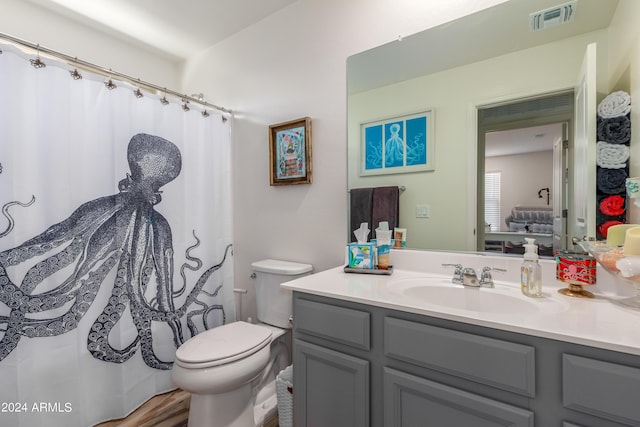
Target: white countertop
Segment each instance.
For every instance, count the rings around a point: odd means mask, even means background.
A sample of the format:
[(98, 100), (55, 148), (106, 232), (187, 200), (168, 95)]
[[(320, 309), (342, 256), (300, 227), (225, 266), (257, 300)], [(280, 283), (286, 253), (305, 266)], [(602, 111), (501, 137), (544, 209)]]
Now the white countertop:
[[(478, 269), (477, 265), (490, 265), (508, 269), (503, 278), (509, 281), (502, 281), (498, 273), (494, 273), (495, 289), (483, 288), (478, 291), (487, 293), (491, 292), (520, 300), (516, 302), (528, 310), (502, 310), (498, 312), (479, 312), (437, 305), (405, 295), (402, 290), (418, 283), (426, 277), (440, 277), (443, 284), (450, 282), (451, 274), (442, 274), (449, 269), (441, 266), (441, 262), (460, 262), (459, 256), (449, 253), (407, 251), (401, 254), (397, 251), (391, 255), (396, 261), (392, 275), (378, 275), (345, 273), (342, 266), (284, 283), (280, 286), (290, 290), (445, 319), (595, 347), (636, 355), (640, 355), (640, 311), (617, 305), (614, 301), (621, 296), (631, 296), (636, 291), (627, 289), (628, 285), (623, 286), (623, 295), (616, 295), (616, 285), (605, 283), (611, 280), (607, 273), (598, 271), (598, 285), (585, 287), (597, 296), (593, 299), (572, 298), (559, 294), (557, 290), (567, 285), (555, 280), (554, 262), (550, 260), (540, 261), (543, 266), (543, 298), (527, 298), (520, 293), (519, 283), (513, 278), (518, 277), (520, 260), (516, 258), (464, 255), (463, 264), (469, 264)], [(429, 256), (429, 260), (425, 262), (424, 256)], [(479, 289), (469, 289), (471, 293)], [(401, 267), (414, 267), (409, 270)]]

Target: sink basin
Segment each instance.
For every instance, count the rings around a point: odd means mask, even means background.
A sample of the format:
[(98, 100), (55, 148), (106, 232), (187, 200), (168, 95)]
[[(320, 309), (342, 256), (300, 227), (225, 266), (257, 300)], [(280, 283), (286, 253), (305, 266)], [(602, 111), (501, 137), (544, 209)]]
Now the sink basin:
[(392, 281), (389, 285), (389, 290), (393, 293), (409, 299), (414, 302), (431, 306), (457, 310), (498, 314), (514, 314), (523, 315), (558, 312), (566, 309), (567, 305), (559, 300), (555, 300), (550, 297), (530, 298), (521, 294), (519, 287), (511, 285), (496, 283), (494, 288), (483, 288), (467, 287), (453, 284), (450, 279), (434, 277), (418, 277)]

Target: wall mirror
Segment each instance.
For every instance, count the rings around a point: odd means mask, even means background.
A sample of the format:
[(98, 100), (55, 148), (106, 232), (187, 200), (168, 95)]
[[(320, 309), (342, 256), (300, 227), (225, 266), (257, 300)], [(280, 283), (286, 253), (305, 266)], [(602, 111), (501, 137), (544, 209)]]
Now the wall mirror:
[[(595, 105), (610, 90), (607, 63), (608, 30), (619, 3), (629, 0), (580, 0), (573, 4), (567, 23), (552, 22), (562, 20), (555, 11), (538, 17), (538, 30), (532, 31), (530, 15), (566, 3), (553, 0), (509, 0), (494, 7), (354, 55), (347, 60), (348, 100), (348, 189), (393, 186), (405, 188), (400, 194), (400, 226), (407, 229), (407, 248), (510, 253), (509, 242), (523, 241), (522, 230), (540, 234), (540, 241), (558, 248), (571, 248), (571, 237), (595, 236), (595, 165), (586, 168), (590, 154), (583, 144), (593, 135), (595, 147)], [(362, 125), (423, 112), (431, 111), (433, 169), (425, 172), (370, 175), (362, 175)], [(515, 221), (519, 208), (532, 208), (536, 215), (550, 215), (544, 223)], [(490, 174), (500, 170), (499, 205), (495, 205), (495, 181)], [(485, 210), (495, 209), (494, 220), (486, 221)], [(582, 185), (592, 180), (592, 188)], [(349, 226), (351, 233), (359, 224)], [(590, 70), (585, 78), (585, 66)]]

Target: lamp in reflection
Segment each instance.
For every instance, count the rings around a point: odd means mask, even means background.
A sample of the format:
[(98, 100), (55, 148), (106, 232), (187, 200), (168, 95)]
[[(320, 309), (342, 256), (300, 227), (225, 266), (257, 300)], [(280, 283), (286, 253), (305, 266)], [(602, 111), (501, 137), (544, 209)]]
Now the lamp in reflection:
[(550, 203), (550, 190), (547, 186), (546, 188), (543, 188), (538, 191), (538, 196), (539, 198), (543, 198), (543, 193), (546, 192), (547, 205), (551, 204)]

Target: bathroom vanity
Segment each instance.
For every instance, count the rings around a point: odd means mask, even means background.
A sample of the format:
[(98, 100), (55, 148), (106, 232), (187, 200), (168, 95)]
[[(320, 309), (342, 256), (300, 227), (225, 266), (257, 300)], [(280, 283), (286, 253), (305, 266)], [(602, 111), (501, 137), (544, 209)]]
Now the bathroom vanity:
[[(616, 306), (607, 286), (595, 290), (599, 297), (592, 300), (568, 298), (556, 292), (563, 285), (553, 278), (551, 261), (543, 265), (545, 298), (532, 300), (521, 295), (515, 278), (521, 259), (473, 256), (463, 259), (452, 254), (421, 252), (407, 257), (429, 256), (427, 262), (410, 263), (396, 253), (396, 259), (412, 269), (398, 269), (390, 276), (347, 274), (340, 267), (283, 284), (294, 293), (293, 359), (294, 363), (294, 418), (296, 426), (556, 426), (571, 427), (640, 426), (640, 312)], [(504, 283), (496, 279), (496, 288), (468, 289), (452, 285), (441, 264), (451, 261), (479, 265), (489, 263), (507, 270)]]

